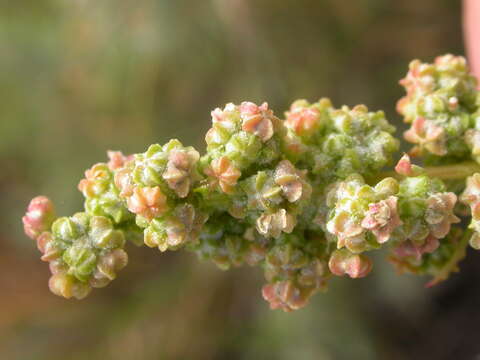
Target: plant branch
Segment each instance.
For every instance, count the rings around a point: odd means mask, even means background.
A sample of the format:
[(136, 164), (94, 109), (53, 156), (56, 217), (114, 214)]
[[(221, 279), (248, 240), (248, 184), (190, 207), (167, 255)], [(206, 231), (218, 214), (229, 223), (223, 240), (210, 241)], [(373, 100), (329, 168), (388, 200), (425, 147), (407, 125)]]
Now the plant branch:
[[(465, 179), (470, 176), (477, 172), (480, 172), (480, 165), (473, 161), (467, 161), (456, 164), (436, 166), (430, 166), (424, 168), (425, 174), (430, 177), (434, 177), (438, 178), (442, 180), (448, 180)], [(369, 181), (374, 184), (383, 179), (389, 177), (391, 177), (399, 179), (403, 177), (394, 171), (390, 171), (386, 172), (382, 172), (377, 176)]]

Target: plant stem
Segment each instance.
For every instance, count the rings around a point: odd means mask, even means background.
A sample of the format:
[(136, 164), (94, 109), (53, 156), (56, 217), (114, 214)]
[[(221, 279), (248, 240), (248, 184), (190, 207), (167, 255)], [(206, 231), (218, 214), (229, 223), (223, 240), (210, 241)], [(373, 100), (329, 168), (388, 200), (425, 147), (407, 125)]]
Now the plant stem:
[[(473, 174), (480, 171), (480, 165), (473, 161), (468, 161), (456, 164), (436, 166), (430, 166), (424, 168), (425, 172), (429, 177), (434, 177), (438, 178), (442, 180), (447, 180), (464, 179)], [(387, 172), (382, 172), (375, 178), (376, 182), (387, 177), (402, 178), (402, 176), (393, 171)]]

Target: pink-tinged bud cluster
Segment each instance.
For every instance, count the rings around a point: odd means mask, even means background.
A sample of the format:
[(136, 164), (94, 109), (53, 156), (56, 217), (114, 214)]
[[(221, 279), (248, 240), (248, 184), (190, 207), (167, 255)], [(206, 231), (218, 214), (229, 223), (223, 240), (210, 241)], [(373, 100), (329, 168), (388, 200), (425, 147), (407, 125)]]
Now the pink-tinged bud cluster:
[(438, 239), (434, 236), (430, 235), (426, 239), (424, 243), (420, 244), (416, 244), (410, 240), (403, 242), (394, 248), (394, 253), (397, 259), (407, 258), (411, 258), (416, 261), (420, 261), (423, 255), (433, 253), (439, 247), (440, 243)]
[(209, 178), (211, 186), (219, 186), (221, 190), (225, 193), (232, 193), (239, 177), (241, 176), (241, 172), (234, 166), (228, 157), (222, 155), (222, 157), (212, 160), (210, 166), (205, 169), (204, 172)]
[(346, 249), (341, 249), (333, 252), (331, 256), (328, 264), (330, 270), (334, 275), (341, 276), (347, 275), (352, 278), (361, 278), (367, 276), (370, 272), (373, 266), (372, 262), (369, 258), (362, 254), (354, 254)]
[(346, 247), (350, 252), (358, 253), (372, 249), (367, 240), (368, 233), (374, 236), (378, 244), (382, 244), (388, 241), (395, 230), (402, 225), (398, 211), (398, 182), (392, 178), (386, 178), (373, 188), (365, 184), (363, 178), (356, 175), (350, 177), (334, 186), (327, 195), (327, 206), (331, 209), (328, 216), (329, 220), (326, 225), (327, 231), (336, 236), (337, 248)]
[(449, 100), (449, 106), (454, 109), (458, 106), (458, 99), (472, 101), (472, 94), (476, 89), (476, 80), (469, 72), (468, 66), (464, 57), (447, 54), (447, 55), (436, 57), (433, 64), (423, 63), (419, 60), (412, 61), (409, 65), (409, 70), (405, 78), (400, 80), (400, 84), (406, 89), (407, 95), (398, 102), (397, 106), (397, 110), (404, 115), (408, 114), (408, 108), (414, 106), (410, 104), (415, 101), (415, 99), (435, 92), (441, 90), (446, 94)]
[(411, 62), (408, 74), (399, 83), (406, 88), (407, 95), (397, 103), (397, 111), (404, 116), (405, 121), (412, 124), (411, 128), (403, 134), (406, 140), (416, 145), (411, 151), (418, 154), (424, 153), (433, 155), (438, 157), (451, 156), (462, 159), (468, 157), (469, 153), (468, 143), (474, 142), (475, 138), (472, 134), (474, 125), (471, 119), (472, 114), (478, 109), (476, 79), (469, 73), (469, 69), (464, 58), (446, 55), (435, 59), (434, 64), (422, 63), (418, 60)]
[(180, 204), (170, 214), (159, 219), (155, 219), (150, 222), (144, 233), (144, 241), (147, 246), (152, 247), (157, 247), (161, 252), (171, 249), (177, 249), (187, 243), (193, 243), (197, 242), (199, 236), (203, 226), (208, 218), (208, 216), (196, 209), (190, 204)]
[(417, 230), (409, 230), (403, 229), (405, 233), (415, 236), (406, 236), (416, 241), (418, 246), (422, 245), (419, 241), (429, 236), (438, 239), (442, 239), (449, 233), (451, 225), (461, 221), (454, 213), (454, 208), (457, 201), (456, 193), (443, 191), (445, 187), (443, 183), (433, 180), (422, 174), (424, 173), (423, 169), (411, 163), (408, 155), (404, 155), (398, 163), (395, 169), (399, 174), (408, 177), (400, 183), (402, 195), (402, 203), (409, 203), (413, 198), (423, 204), (425, 210), (422, 211), (414, 206), (408, 206), (403, 215), (407, 220), (407, 228), (415, 229)]
[(118, 271), (125, 267), (129, 259), (123, 248), (125, 244), (125, 234), (123, 230), (119, 230), (109, 218), (102, 216), (93, 216), (87, 213), (78, 213), (69, 218), (65, 217), (56, 219), (48, 230), (43, 232), (37, 238), (37, 246), (42, 255), (41, 259), (49, 263), (49, 267), (52, 275), (49, 282), (50, 289), (54, 294), (68, 298), (82, 299), (90, 293), (92, 287), (104, 287), (115, 278)]
[(423, 117), (419, 117), (414, 120), (411, 128), (404, 133), (404, 136), (406, 140), (414, 144), (418, 144), (420, 148), (424, 148), (435, 155), (442, 156), (447, 154), (446, 141), (446, 131), (440, 126), (435, 124), (434, 120), (427, 120)]
[(27, 211), (25, 215), (22, 219), (24, 228), (26, 235), (35, 240), (45, 231), (48, 231), (55, 218), (55, 213), (53, 204), (50, 199), (44, 196), (38, 196), (31, 200), (28, 206)]
[(448, 278), (450, 274), (459, 270), (458, 265), (461, 260), (465, 257), (469, 236), (461, 228), (453, 228), (446, 238), (440, 241), (431, 235), (424, 245), (416, 245), (410, 241), (403, 243), (392, 249), (392, 253), (388, 260), (395, 266), (400, 273), (410, 273), (420, 275), (431, 275), (432, 279), (425, 286), (430, 287)]

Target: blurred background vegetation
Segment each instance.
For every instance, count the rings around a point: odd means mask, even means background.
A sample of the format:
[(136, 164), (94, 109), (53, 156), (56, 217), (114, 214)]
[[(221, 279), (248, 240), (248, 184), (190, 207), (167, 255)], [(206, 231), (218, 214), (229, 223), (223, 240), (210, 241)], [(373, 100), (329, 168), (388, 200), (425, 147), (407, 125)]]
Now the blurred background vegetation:
[(294, 99), (330, 96), (336, 105), (364, 103), (372, 109), (384, 109), (392, 122), (403, 129), (394, 107), (403, 90), (397, 84), (412, 58), (427, 60), (447, 52), (463, 54), (460, 1), (443, 0), (400, 1), (396, 0), (50, 0), (0, 0), (0, 359), (299, 359), (472, 359), (480, 353), (478, 338), (480, 291), (480, 256), (472, 252), (462, 264), (462, 273), (433, 289), (423, 289), (424, 278), (398, 277), (382, 258), (376, 259), (376, 270), (366, 280), (333, 280), (328, 293), (317, 295), (307, 308), (290, 314), (269, 310), (260, 293), (262, 273), (246, 267), (223, 273), (210, 264), (198, 262), (192, 254), (162, 253), (146, 248), (130, 248), (131, 262), (115, 282), (81, 302), (64, 300), (49, 293), (47, 286), (48, 272), (32, 241), (23, 235), (20, 219), (30, 198), (38, 194), (51, 195), (61, 215), (71, 214), (82, 207), (82, 195), (75, 189), (86, 167), (105, 158), (106, 149), (141, 152), (151, 143), (163, 143), (173, 137), (204, 150), (203, 134), (209, 126), (211, 109), (231, 101), (267, 101), (280, 115)]

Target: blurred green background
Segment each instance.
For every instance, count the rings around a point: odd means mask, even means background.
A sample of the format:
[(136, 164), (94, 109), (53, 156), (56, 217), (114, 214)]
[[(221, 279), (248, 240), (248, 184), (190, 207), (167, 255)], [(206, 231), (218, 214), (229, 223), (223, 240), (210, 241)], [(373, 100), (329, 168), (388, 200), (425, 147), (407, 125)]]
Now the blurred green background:
[(210, 110), (231, 101), (267, 101), (280, 116), (294, 99), (329, 96), (336, 105), (365, 103), (372, 109), (384, 109), (389, 119), (402, 130), (400, 119), (393, 109), (403, 90), (397, 84), (413, 58), (431, 61), (434, 56), (448, 52), (463, 54), (460, 1), (442, 0), (399, 1), (389, 0), (0, 0), (0, 359), (296, 359), (474, 359), (479, 353), (480, 256), (471, 252), (462, 265), (462, 273), (433, 289), (423, 289), (424, 278), (398, 277), (382, 258), (376, 259), (375, 270), (366, 280), (332, 280), (329, 292), (317, 295), (307, 308), (290, 314), (269, 310), (260, 293), (262, 274), (258, 269), (245, 268), (224, 272), (185, 253), (162, 254), (149, 248), (130, 248), (130, 264), (116, 281), (82, 301), (67, 301), (48, 293), (48, 266), (40, 261), (34, 243), (23, 234), (20, 219), (30, 198), (38, 194), (50, 195), (62, 215), (70, 214), (82, 208), (82, 196), (75, 188), (85, 169), (106, 158), (106, 149), (141, 152), (151, 143), (163, 143), (174, 137), (203, 151), (203, 135), (210, 125)]

